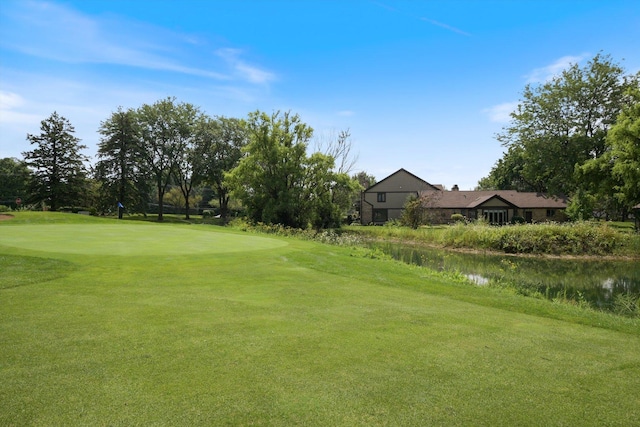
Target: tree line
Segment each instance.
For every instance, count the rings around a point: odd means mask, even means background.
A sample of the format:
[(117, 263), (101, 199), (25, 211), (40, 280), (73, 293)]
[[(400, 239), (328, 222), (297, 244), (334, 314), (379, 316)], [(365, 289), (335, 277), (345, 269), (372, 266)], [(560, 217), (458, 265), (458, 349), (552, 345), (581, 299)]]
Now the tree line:
[(0, 159), (0, 174), (3, 178), (0, 188), (0, 200), (24, 195), (24, 203), (56, 210), (66, 206), (90, 206), (97, 212), (106, 213), (118, 206), (126, 207), (129, 212), (147, 213), (150, 201), (158, 201), (158, 220), (163, 220), (166, 197), (180, 201), (188, 219), (190, 210), (202, 197), (198, 194), (206, 187), (213, 193), (220, 216), (225, 219), (229, 216), (232, 196), (238, 201), (251, 221), (278, 224), (300, 228), (312, 227), (322, 228), (339, 226), (344, 215), (351, 209), (362, 187), (360, 181), (369, 186), (372, 178), (364, 172), (349, 177), (353, 161), (349, 131), (343, 131), (321, 151), (308, 154), (308, 147), (314, 130), (300, 120), (298, 114), (275, 112), (270, 115), (257, 110), (243, 119), (209, 116), (193, 105), (168, 98), (133, 109), (118, 108), (99, 128), (100, 139), (95, 165), (87, 166), (88, 159), (81, 151), (86, 148), (74, 134), (75, 130), (69, 121), (55, 112), (41, 123), (40, 134), (27, 134), (27, 140), (36, 148), (23, 153), (24, 160)]
[(527, 85), (509, 123), (496, 137), (506, 149), (501, 159), (497, 161), (488, 176), (480, 179), (478, 189), (498, 189), (540, 192), (555, 196), (569, 196), (570, 202), (567, 212), (573, 219), (587, 219), (594, 215), (615, 219), (625, 219), (631, 208), (640, 202), (640, 73), (630, 75), (608, 55), (598, 54), (582, 67), (575, 63), (559, 75), (544, 83)]
[[(146, 212), (152, 199), (158, 202), (158, 217), (162, 221), (166, 197), (184, 206), (187, 217), (191, 207), (198, 202), (201, 188), (210, 188), (217, 199), (217, 207), (222, 217), (228, 217), (232, 197), (242, 206), (250, 220), (296, 227), (329, 227), (337, 225), (358, 199), (358, 191), (375, 183), (375, 179), (364, 171), (352, 176), (348, 175), (355, 162), (350, 150), (349, 131), (344, 131), (310, 155), (307, 150), (314, 131), (295, 114), (276, 112), (270, 115), (256, 110), (243, 119), (208, 116), (192, 105), (169, 98), (134, 109), (119, 109), (101, 124), (96, 165), (87, 167), (87, 158), (70, 122), (55, 112), (41, 123), (41, 134), (26, 136), (35, 149), (23, 153), (24, 161), (0, 158), (0, 205), (25, 193), (24, 203), (42, 204), (53, 210), (70, 205), (92, 206), (99, 212), (106, 212), (120, 202), (131, 212)], [(487, 176), (480, 180), (476, 188), (541, 192), (553, 196), (568, 196), (570, 201), (567, 212), (573, 219), (587, 219), (594, 215), (623, 220), (640, 200), (640, 72), (630, 75), (608, 55), (598, 54), (582, 67), (575, 63), (557, 76), (543, 83), (526, 85), (509, 124), (496, 136), (506, 150)]]

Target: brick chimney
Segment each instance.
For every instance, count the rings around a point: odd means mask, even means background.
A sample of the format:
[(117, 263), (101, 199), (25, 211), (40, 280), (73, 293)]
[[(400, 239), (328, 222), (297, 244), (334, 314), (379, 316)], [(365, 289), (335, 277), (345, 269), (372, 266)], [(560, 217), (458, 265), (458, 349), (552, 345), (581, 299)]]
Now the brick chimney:
[(459, 188), (457, 184), (454, 184), (451, 191), (459, 191)]

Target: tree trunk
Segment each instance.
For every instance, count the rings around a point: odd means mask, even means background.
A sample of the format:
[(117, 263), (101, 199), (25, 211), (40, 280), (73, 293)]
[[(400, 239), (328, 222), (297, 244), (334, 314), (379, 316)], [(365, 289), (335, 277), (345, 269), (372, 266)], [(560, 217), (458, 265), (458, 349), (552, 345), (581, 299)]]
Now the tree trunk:
[(223, 222), (226, 222), (228, 218), (229, 213), (228, 206), (229, 198), (224, 191), (220, 191), (219, 194), (220, 215), (223, 220)]
[(161, 187), (158, 187), (158, 221), (163, 221), (163, 204), (164, 206), (163, 200), (164, 196), (164, 192)]
[(185, 207), (186, 211), (185, 215), (185, 219), (188, 220), (190, 219), (189, 211), (190, 207), (188, 198), (189, 197), (185, 198)]

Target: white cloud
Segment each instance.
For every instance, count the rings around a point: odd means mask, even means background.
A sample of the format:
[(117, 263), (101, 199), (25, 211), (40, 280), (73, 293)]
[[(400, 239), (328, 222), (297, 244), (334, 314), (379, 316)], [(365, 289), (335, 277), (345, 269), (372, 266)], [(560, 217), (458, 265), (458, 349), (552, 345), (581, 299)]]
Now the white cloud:
[(261, 69), (255, 66), (248, 64), (239, 58), (242, 53), (240, 49), (227, 48), (216, 50), (216, 54), (230, 65), (240, 77), (252, 83), (261, 84), (267, 83), (275, 79), (275, 75), (272, 73)]
[(507, 102), (496, 105), (482, 110), (482, 112), (488, 115), (490, 120), (497, 123), (508, 123), (510, 120), (510, 113), (514, 111), (518, 107), (518, 102), (517, 101), (513, 102)]
[(355, 112), (350, 110), (343, 110), (336, 113), (340, 116), (345, 117), (351, 117), (355, 115)]
[(0, 91), (0, 110), (6, 110), (10, 109), (24, 105), (24, 100), (19, 94), (11, 92), (5, 91)]
[(265, 71), (253, 66), (250, 66), (239, 61), (236, 65), (236, 70), (248, 80), (248, 82), (261, 84), (262, 83), (266, 83), (274, 79), (274, 75), (272, 73)]
[(580, 62), (589, 56), (587, 53), (576, 56), (565, 56), (560, 58), (551, 64), (540, 68), (535, 69), (525, 76), (527, 83), (543, 83), (552, 79), (560, 74), (564, 70), (571, 66)]
[(41, 118), (35, 114), (23, 112), (23, 108), (27, 104), (25, 99), (19, 94), (12, 92), (0, 90), (0, 124), (6, 124), (19, 125), (19, 126), (37, 123)]
[[(525, 76), (527, 83), (543, 83), (549, 81), (560, 74), (564, 70), (575, 64), (577, 64), (589, 57), (589, 54), (585, 53), (577, 56), (563, 56), (552, 63), (546, 66), (535, 69)], [(511, 119), (510, 114), (518, 107), (518, 102), (506, 102), (482, 110), (489, 118), (492, 122), (501, 123), (508, 123)]]
[[(69, 63), (94, 63), (113, 64), (192, 75), (224, 81), (232, 80), (233, 76), (226, 72), (229, 62), (214, 61), (208, 64), (202, 64), (202, 51), (206, 43), (191, 35), (178, 33), (159, 27), (118, 17), (108, 16), (92, 17), (62, 5), (50, 3), (27, 1), (15, 8), (2, 11), (4, 24), (0, 30), (0, 43), (6, 48), (33, 56)], [(236, 75), (251, 83), (264, 83), (273, 79), (273, 74), (239, 60), (239, 52), (231, 57), (235, 60), (231, 64)]]

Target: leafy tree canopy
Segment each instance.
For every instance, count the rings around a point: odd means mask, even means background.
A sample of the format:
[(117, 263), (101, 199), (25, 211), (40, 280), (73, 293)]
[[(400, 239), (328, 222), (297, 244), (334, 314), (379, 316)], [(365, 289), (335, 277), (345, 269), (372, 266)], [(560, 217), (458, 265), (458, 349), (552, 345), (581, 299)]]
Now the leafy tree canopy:
[[(169, 187), (172, 179), (178, 176), (182, 179), (191, 181), (192, 177), (191, 165), (184, 161), (189, 146), (193, 141), (196, 125), (201, 114), (199, 110), (191, 104), (185, 103), (177, 103), (175, 98), (166, 98), (151, 105), (145, 104), (136, 111), (140, 128), (142, 145), (142, 157), (156, 187), (158, 200), (158, 220), (163, 220), (163, 208), (164, 196)], [(188, 191), (184, 199), (189, 200)], [(183, 181), (187, 186), (190, 182)]]
[(232, 191), (243, 203), (250, 219), (257, 222), (274, 223), (297, 228), (305, 228), (312, 225), (318, 228), (336, 225), (344, 208), (343, 203), (350, 204), (351, 194), (341, 203), (339, 195), (355, 191), (358, 185), (345, 174), (334, 172), (335, 160), (327, 154), (317, 153), (307, 156), (307, 145), (313, 133), (312, 128), (303, 123), (298, 115), (276, 112), (270, 116), (265, 113), (257, 111), (250, 114), (247, 121), (249, 144), (243, 149), (244, 155), (237, 167), (225, 175), (225, 179)]
[(25, 162), (19, 160), (14, 158), (2, 158), (0, 161), (0, 204), (14, 204), (16, 199), (27, 199), (27, 194), (28, 184), (31, 173)]
[(230, 190), (224, 179), (225, 174), (237, 166), (243, 154), (242, 148), (248, 144), (248, 131), (246, 121), (234, 118), (219, 117), (204, 121), (198, 132), (198, 138), (203, 141), (203, 150), (200, 154), (200, 159), (205, 165), (205, 181), (212, 186), (217, 196), (221, 217), (227, 219), (229, 212)]
[(612, 173), (618, 184), (615, 187), (617, 197), (628, 208), (640, 203), (640, 85), (637, 85), (628, 91), (632, 101), (620, 114), (616, 123), (611, 129), (607, 136), (607, 143), (610, 148), (610, 153), (608, 157), (611, 161), (612, 167)]
[(496, 137), (508, 150), (486, 178), (480, 181), (480, 188), (493, 187), (501, 189), (514, 189), (571, 195), (577, 190), (581, 183), (575, 169), (589, 160), (599, 158), (607, 151), (606, 140), (607, 133), (616, 120), (626, 101), (625, 92), (633, 83), (634, 77), (624, 75), (624, 70), (607, 55), (598, 54), (583, 67), (573, 64), (558, 76), (537, 86), (529, 85), (525, 87), (521, 101), (511, 116), (511, 123)]

